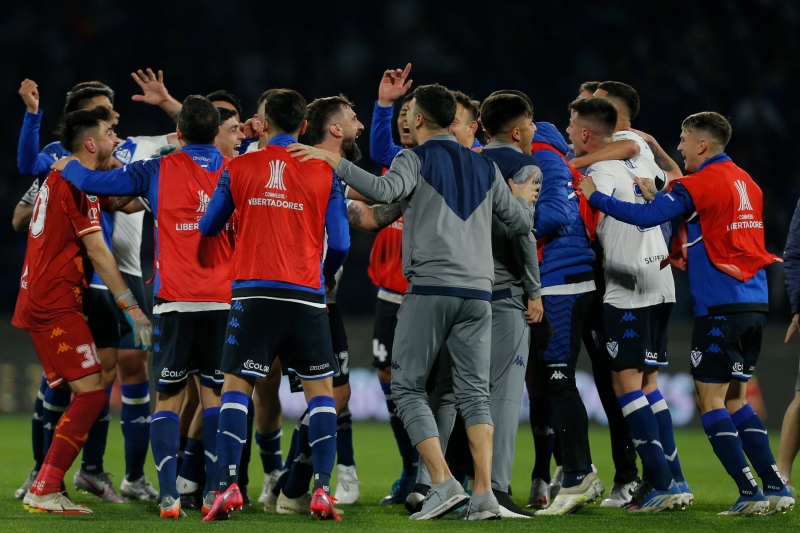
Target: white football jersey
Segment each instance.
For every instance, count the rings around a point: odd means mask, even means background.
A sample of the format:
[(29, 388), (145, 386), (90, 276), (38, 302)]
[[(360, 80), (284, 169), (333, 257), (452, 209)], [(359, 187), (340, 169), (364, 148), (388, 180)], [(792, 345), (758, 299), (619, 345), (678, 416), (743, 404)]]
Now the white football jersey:
[[(637, 308), (675, 301), (674, 282), (670, 266), (662, 269), (660, 263), (668, 257), (668, 250), (660, 227), (642, 228), (619, 221), (605, 214), (598, 224), (597, 235), (604, 252), (604, 273), (606, 284), (604, 302), (619, 308)], [(633, 179), (633, 177), (666, 179), (666, 175), (655, 163), (649, 148), (639, 136), (631, 133), (640, 140), (651, 157), (646, 157), (644, 151), (637, 157), (626, 160), (613, 160), (596, 163), (587, 169), (586, 174), (592, 177), (599, 191), (622, 201), (640, 204), (646, 203)]]

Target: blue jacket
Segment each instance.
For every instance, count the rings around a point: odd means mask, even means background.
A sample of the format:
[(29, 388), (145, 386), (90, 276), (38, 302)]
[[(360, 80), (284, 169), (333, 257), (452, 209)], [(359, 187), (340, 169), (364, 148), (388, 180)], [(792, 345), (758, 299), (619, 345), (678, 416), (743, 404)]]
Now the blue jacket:
[(799, 200), (796, 209), (792, 218), (784, 253), (784, 261), (783, 265), (785, 276), (785, 281), (789, 299), (792, 315), (800, 313), (800, 202)]
[[(543, 181), (534, 216), (537, 239), (546, 238), (540, 266), (541, 283), (543, 288), (590, 280), (593, 279), (592, 266), (595, 256), (586, 233), (579, 211), (579, 199), (572, 186), (572, 175), (566, 163), (558, 154), (548, 150), (538, 150), (534, 154), (538, 161), (543, 174)], [(536, 122), (537, 130), (532, 141), (550, 145), (562, 154), (566, 154), (569, 148), (563, 137), (553, 124), (545, 122)]]

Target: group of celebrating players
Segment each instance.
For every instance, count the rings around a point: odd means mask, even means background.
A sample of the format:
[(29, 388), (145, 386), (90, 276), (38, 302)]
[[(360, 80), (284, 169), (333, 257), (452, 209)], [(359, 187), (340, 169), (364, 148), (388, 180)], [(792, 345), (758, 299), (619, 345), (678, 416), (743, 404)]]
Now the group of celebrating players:
[[(631, 127), (641, 105), (635, 89), (621, 82), (586, 82), (569, 106), (568, 140), (550, 123), (533, 121), (533, 103), (522, 91), (497, 90), (480, 103), (435, 83), (411, 90), (410, 65), (383, 73), (371, 123), (370, 157), (387, 169), (377, 177), (353, 164), (362, 156), (356, 140), (364, 128), (344, 95), (307, 101), (293, 89), (269, 89), (259, 97), (257, 115), (245, 121), (239, 100), (223, 90), (178, 102), (168, 94), (161, 72), (139, 71), (132, 75), (143, 91), (133, 99), (159, 106), (178, 124), (175, 134), (119, 140), (113, 90), (97, 81), (78, 83), (67, 95), (59, 141), (39, 150), (41, 115), (37, 83), (25, 79), (19, 91), (27, 107), (18, 152), (19, 171), (37, 178), (15, 211), (14, 228), (28, 231), (28, 245), (13, 324), (28, 331), (44, 369), (33, 420), (34, 469), (15, 495), (30, 512), (80, 514), (92, 512), (68, 498), (63, 476), (83, 449), (83, 458), (72, 483), (108, 502), (158, 500), (161, 518), (185, 517), (185, 509), (200, 509), (204, 521), (221, 520), (250, 503), (247, 487), (253, 430), (266, 481), (258, 499), (266, 511), (341, 521), (341, 505), (360, 497), (353, 450), (347, 336), (334, 299), (350, 244), (350, 227), (376, 233), (368, 274), (378, 288), (373, 339), (374, 362), (404, 467), (382, 504), (405, 504), (414, 519), (436, 519), (456, 509), (462, 519), (531, 518), (509, 495), (522, 389), (527, 386), (536, 455), (527, 507), (540, 515), (573, 514), (605, 493), (591, 459), (586, 411), (576, 387), (575, 367), (582, 340), (592, 360), (594, 378), (609, 421), (615, 470), (613, 489), (601, 505), (650, 513), (686, 507), (694, 497), (681, 469), (669, 409), (658, 387), (658, 370), (667, 364), (667, 325), (675, 294), (670, 264), (687, 270), (696, 307), (691, 359), (702, 423), (715, 453), (736, 484), (740, 495), (725, 516), (791, 510), (795, 499), (775, 465), (764, 425), (745, 399), (746, 385), (756, 366), (768, 302), (764, 267), (778, 260), (764, 249), (761, 189), (723, 152), (732, 134), (729, 122), (714, 111), (697, 113), (682, 121), (680, 146), (687, 177), (652, 137)], [(108, 394), (115, 379), (120, 378), (126, 471), (118, 494), (102, 464), (109, 424)], [(278, 389), (283, 374), (309, 406), (296, 424), (285, 462), (281, 449), (282, 421)], [(139, 256), (145, 211), (156, 221), (152, 311), (145, 293)], [(158, 491), (143, 475), (149, 446), (158, 472)], [(400, 147), (393, 142), (392, 121), (397, 103)], [(149, 356), (157, 397), (151, 414)], [(338, 485), (331, 495), (331, 473), (337, 459)]]

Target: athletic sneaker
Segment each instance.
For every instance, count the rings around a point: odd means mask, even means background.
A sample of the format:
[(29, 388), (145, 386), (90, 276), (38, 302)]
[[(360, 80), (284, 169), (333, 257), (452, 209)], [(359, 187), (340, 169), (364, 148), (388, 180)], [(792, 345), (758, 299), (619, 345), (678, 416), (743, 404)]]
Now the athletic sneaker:
[(23, 497), (22, 501), (24, 510), (27, 511), (29, 510), (31, 499), (32, 498), (34, 494), (28, 490)]
[(73, 514), (92, 514), (91, 510), (84, 506), (73, 503), (64, 492), (57, 492), (44, 495), (36, 495), (31, 493), (29, 500), (29, 507), (28, 512), (33, 513)]
[(166, 495), (161, 501), (159, 505), (160, 515), (161, 518), (178, 518), (185, 517), (186, 513), (182, 510), (180, 497), (175, 500), (172, 496)]
[(563, 467), (557, 466), (551, 481), (550, 487), (549, 502), (553, 502), (553, 501), (559, 492), (562, 486), (564, 474)]
[(217, 495), (212, 506), (207, 514), (203, 518), (204, 523), (216, 520), (223, 520), (227, 519), (230, 513), (236, 511), (240, 511), (243, 506), (243, 498), (240, 490), (237, 484), (233, 482), (224, 493)]
[(477, 505), (471, 497), (465, 506), (465, 510), (464, 512), (466, 520), (499, 520), (501, 517), (501, 508), (494, 494), (490, 494), (488, 498), (484, 499)]
[(631, 501), (632, 496), (639, 484), (639, 478), (628, 483), (623, 484), (615, 483), (614, 484), (608, 498), (602, 501), (600, 505), (602, 507), (608, 507), (621, 508)]
[(717, 514), (720, 516), (745, 516), (763, 514), (768, 512), (770, 506), (769, 501), (759, 488), (757, 491), (753, 496), (740, 496), (729, 510)]
[(680, 489), (682, 494), (682, 498), (681, 505), (683, 509), (693, 504), (693, 494), (687, 482), (683, 480), (683, 482), (676, 483)]
[(767, 514), (772, 514), (778, 512), (783, 513), (787, 511), (792, 510), (795, 504), (795, 500), (790, 490), (785, 485), (781, 491), (764, 491), (764, 494), (767, 498), (770, 504)]
[(80, 469), (75, 472), (72, 480), (77, 490), (83, 490), (101, 498), (102, 501), (112, 503), (127, 503), (126, 499), (118, 494), (114, 488), (110, 478), (110, 474), (106, 472), (91, 474)]
[(23, 499), (35, 481), (38, 474), (38, 470), (32, 469), (29, 471), (29, 475), (25, 482), (17, 489), (15, 490), (14, 495), (14, 499)]
[(269, 490), (265, 498), (263, 510), (267, 513), (276, 513), (277, 500), (278, 496), (274, 494), (273, 490)]
[(540, 478), (537, 478), (532, 481), (529, 498), (525, 508), (532, 509), (545, 509), (550, 506), (551, 498), (551, 485)]
[(601, 496), (605, 488), (604, 486), (594, 473), (589, 473), (584, 479), (580, 485), (568, 488), (562, 487), (558, 494), (547, 509), (540, 510), (535, 513), (537, 516), (560, 515), (570, 514), (576, 512)]
[(336, 500), (336, 498), (329, 495), (321, 488), (317, 488), (311, 498), (310, 507), (311, 514), (319, 520), (329, 520), (340, 521), (342, 520), (333, 504)]
[(425, 497), (430, 489), (431, 488), (427, 485), (417, 483), (414, 487), (413, 491), (409, 494), (404, 503), (407, 510), (411, 513), (417, 513), (421, 511)]
[(646, 479), (641, 479), (637, 487), (632, 494), (630, 501), (622, 507), (629, 510), (638, 509), (642, 504), (650, 492), (653, 488), (649, 481)]
[(129, 481), (126, 476), (123, 480), (120, 487), (120, 493), (124, 496), (130, 499), (146, 501), (153, 501), (158, 499), (159, 493), (147, 479), (143, 476), (135, 481)]
[(393, 483), (390, 494), (381, 499), (380, 504), (383, 505), (397, 504), (404, 503), (409, 495), (414, 491), (416, 476), (407, 476), (403, 475)]
[(421, 510), (411, 515), (410, 520), (426, 520), (438, 518), (457, 508), (470, 497), (452, 475), (448, 480), (439, 485), (433, 485), (428, 492), (423, 501)]
[(277, 498), (276, 503), (275, 510), (278, 514), (287, 515), (296, 514), (305, 515), (309, 513), (310, 505), (312, 499), (311, 494), (307, 493), (295, 498), (289, 498), (281, 491)]
[(268, 498), (270, 493), (272, 493), (272, 488), (275, 484), (280, 476), (282, 470), (276, 469), (265, 475), (262, 491), (257, 501), (262, 504), (266, 502)]
[(508, 493), (493, 489), (492, 491), (496, 500), (499, 505), (500, 515), (504, 518), (519, 518), (526, 519), (533, 518), (532, 514), (527, 512), (522, 509), (513, 501)]
[(654, 488), (650, 491), (641, 504), (636, 508), (630, 509), (630, 512), (657, 512), (681, 508), (683, 499), (681, 490), (676, 482), (673, 481), (667, 490), (658, 490)]
[(337, 468), (338, 477), (337, 486), (335, 491), (334, 498), (339, 504), (353, 504), (358, 500), (360, 493), (358, 480), (355, 465), (338, 465)]

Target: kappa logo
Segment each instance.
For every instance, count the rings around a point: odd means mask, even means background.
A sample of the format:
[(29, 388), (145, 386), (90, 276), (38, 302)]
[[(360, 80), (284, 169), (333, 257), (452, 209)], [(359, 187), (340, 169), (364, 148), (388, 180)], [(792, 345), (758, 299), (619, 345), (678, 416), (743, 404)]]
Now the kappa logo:
[(526, 367), (525, 366), (523, 359), (520, 355), (517, 355), (514, 360), (513, 363), (514, 365), (522, 367)]
[(237, 319), (233, 317), (229, 323), (229, 326), (233, 328), (241, 328), (241, 327)]
[(623, 339), (627, 339), (639, 337), (639, 335), (632, 329), (626, 329), (622, 337)]
[(233, 335), (229, 335), (228, 339), (226, 340), (226, 344), (236, 345), (238, 346), (239, 344), (235, 336)]
[(635, 321), (637, 320), (633, 313), (629, 312), (625, 312), (621, 318), (620, 322), (630, 322)]
[(708, 332), (707, 336), (722, 337), (724, 336), (719, 327), (714, 327)]
[(401, 368), (397, 361), (393, 359), (391, 364), (391, 368), (394, 370), (401, 370)]
[(156, 335), (161, 335), (161, 331), (159, 327), (158, 326), (154, 326), (153, 330), (153, 334)]
[(618, 354), (618, 342), (615, 341), (611, 341), (606, 343), (606, 347), (609, 354), (612, 358), (615, 358)]
[(555, 370), (551, 376), (550, 375), (550, 380), (562, 380), (567, 379), (567, 377), (564, 373), (559, 370)]
[(286, 190), (284, 182), (283, 175), (286, 165), (286, 163), (280, 160), (274, 160), (269, 162), (270, 172), (270, 178), (265, 188), (281, 190)]
[(236, 301), (232, 306), (231, 308), (234, 310), (239, 311), (243, 311), (243, 306), (242, 306), (240, 301)]
[(737, 180), (733, 183), (739, 194), (739, 206), (738, 211), (749, 211), (753, 210), (752, 206), (749, 199), (745, 182), (741, 180)]
[(153, 352), (156, 353), (161, 353), (162, 349), (161, 351), (160, 344), (158, 343), (156, 343), (153, 348)]
[(60, 343), (58, 347), (57, 352), (58, 354), (74, 349), (66, 343)]
[(198, 190), (199, 208), (195, 211), (198, 213), (205, 213), (207, 210), (209, 202), (209, 196), (202, 190)]
[(715, 343), (713, 343), (708, 347), (707, 351), (713, 353), (722, 353), (722, 352), (721, 348)]
[(55, 327), (51, 332), (51, 334), (50, 338), (58, 337), (66, 333), (66, 331), (65, 331), (59, 327)]

